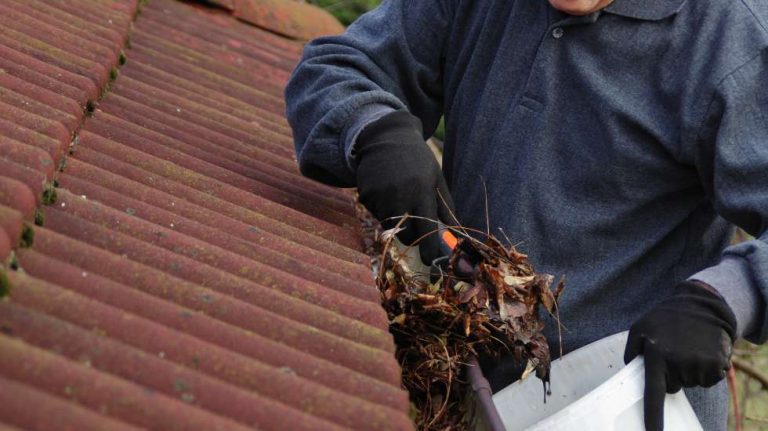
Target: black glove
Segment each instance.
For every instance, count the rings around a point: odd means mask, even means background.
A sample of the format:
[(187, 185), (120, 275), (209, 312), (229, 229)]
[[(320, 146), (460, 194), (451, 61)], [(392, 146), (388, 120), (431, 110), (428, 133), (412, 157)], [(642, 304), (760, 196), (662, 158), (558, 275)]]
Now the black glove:
[[(404, 111), (397, 111), (386, 115), (365, 127), (358, 137), (355, 146), (357, 165), (357, 185), (361, 203), (388, 229), (394, 227), (399, 220), (390, 218), (407, 214), (434, 220), (441, 220), (449, 225), (453, 225), (453, 203), (446, 183), (436, 159), (422, 137), (422, 126), (419, 119)], [(401, 226), (406, 228), (397, 236), (404, 244), (411, 245), (417, 240), (423, 262), (428, 265), (440, 255), (436, 223), (427, 220), (410, 218)]]
[(724, 378), (729, 367), (736, 327), (736, 319), (729, 306), (710, 285), (699, 282), (683, 282), (676, 286), (674, 294), (656, 306), (631, 326), (623, 360), (628, 363), (638, 355), (643, 354), (645, 362), (644, 417), (646, 431), (662, 431), (664, 426), (663, 410), (666, 393), (675, 393), (683, 387), (712, 386)]

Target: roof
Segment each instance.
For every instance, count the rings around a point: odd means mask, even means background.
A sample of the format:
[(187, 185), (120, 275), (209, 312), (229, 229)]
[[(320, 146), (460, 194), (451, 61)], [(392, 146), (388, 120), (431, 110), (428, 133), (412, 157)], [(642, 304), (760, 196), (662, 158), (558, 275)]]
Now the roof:
[[(299, 42), (233, 18), (229, 11), (169, 0), (152, 0), (140, 9), (138, 0), (6, 0), (0, 4), (0, 227), (0, 289), (9, 283), (10, 293), (0, 305), (0, 429), (229, 429), (411, 429), (407, 395), (402, 389), (393, 343), (361, 243), (352, 194), (301, 178), (295, 162), (289, 127), (284, 117), (283, 88), (303, 46)], [(252, 0), (254, 7), (293, 2)]]
[(344, 28), (330, 13), (307, 4), (304, 0), (293, 1), (279, 0), (206, 0), (230, 11), (240, 19), (282, 35), (299, 40), (307, 40), (330, 34), (341, 33)]

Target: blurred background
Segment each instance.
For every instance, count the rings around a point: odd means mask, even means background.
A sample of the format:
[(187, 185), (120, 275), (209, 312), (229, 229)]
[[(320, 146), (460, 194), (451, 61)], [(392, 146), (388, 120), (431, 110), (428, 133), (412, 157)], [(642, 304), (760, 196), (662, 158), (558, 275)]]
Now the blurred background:
[[(735, 431), (739, 430), (750, 431), (768, 430), (768, 345), (756, 346), (740, 340), (736, 345), (734, 357), (734, 363), (736, 371), (735, 385), (732, 386), (732, 394), (736, 395), (739, 412), (738, 418), (734, 411), (734, 404), (731, 404), (731, 414), (729, 418), (729, 429)], [(308, 2), (323, 8), (332, 14), (344, 24), (348, 25), (365, 12), (378, 6), (381, 0), (307, 0)], [(442, 121), (435, 134), (436, 139), (442, 140), (444, 136), (444, 125)], [(734, 242), (740, 242), (750, 237), (742, 232), (737, 232), (734, 238)]]
[(340, 21), (345, 25), (348, 25), (354, 21), (357, 17), (380, 4), (382, 0), (308, 0), (307, 2), (321, 7), (331, 13)]

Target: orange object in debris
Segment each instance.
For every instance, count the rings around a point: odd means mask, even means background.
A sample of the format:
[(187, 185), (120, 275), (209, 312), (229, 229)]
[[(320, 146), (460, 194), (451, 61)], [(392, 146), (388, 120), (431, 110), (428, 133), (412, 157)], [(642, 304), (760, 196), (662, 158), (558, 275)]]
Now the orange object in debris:
[(456, 237), (448, 230), (444, 230), (442, 234), (442, 239), (448, 247), (452, 250), (456, 247), (458, 241)]

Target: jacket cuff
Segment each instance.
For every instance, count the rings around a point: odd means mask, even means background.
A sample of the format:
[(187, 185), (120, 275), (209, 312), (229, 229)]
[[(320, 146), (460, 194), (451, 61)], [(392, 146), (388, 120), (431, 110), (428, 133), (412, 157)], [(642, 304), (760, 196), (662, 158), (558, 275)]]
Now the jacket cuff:
[(757, 287), (752, 281), (748, 265), (740, 258), (726, 255), (719, 264), (705, 269), (690, 277), (689, 280), (697, 280), (708, 284), (717, 290), (731, 309), (736, 317), (737, 323), (737, 337), (747, 336), (757, 330), (756, 326), (758, 321), (759, 307), (761, 299)]
[(354, 151), (354, 146), (358, 137), (364, 128), (375, 121), (387, 114), (397, 110), (388, 105), (382, 104), (370, 104), (361, 107), (355, 119), (352, 123), (346, 130), (342, 139), (344, 144), (345, 158), (347, 165), (352, 172), (356, 172), (356, 161)]

